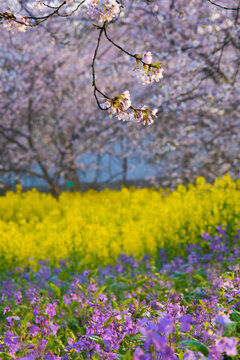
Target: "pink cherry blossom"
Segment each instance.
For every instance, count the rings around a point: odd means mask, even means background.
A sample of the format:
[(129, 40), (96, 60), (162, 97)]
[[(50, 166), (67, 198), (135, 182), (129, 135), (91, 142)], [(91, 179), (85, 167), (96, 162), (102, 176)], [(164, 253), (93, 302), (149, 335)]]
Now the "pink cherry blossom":
[(143, 54), (142, 58), (143, 62), (147, 64), (151, 64), (152, 62), (152, 55), (150, 51), (148, 52)]

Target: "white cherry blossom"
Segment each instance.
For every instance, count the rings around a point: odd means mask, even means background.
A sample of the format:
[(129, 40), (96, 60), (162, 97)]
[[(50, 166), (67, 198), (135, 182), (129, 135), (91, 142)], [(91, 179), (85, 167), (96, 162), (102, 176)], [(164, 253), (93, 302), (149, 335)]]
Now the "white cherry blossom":
[(88, 4), (88, 12), (91, 17), (96, 19), (100, 22), (110, 21), (119, 14), (121, 6), (116, 0), (91, 0)]

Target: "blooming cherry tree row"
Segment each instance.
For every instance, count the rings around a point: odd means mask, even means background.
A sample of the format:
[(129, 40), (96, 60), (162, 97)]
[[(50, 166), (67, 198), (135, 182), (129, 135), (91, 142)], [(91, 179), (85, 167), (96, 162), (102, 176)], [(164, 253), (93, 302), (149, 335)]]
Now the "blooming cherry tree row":
[[(32, 5), (42, 11), (44, 7), (52, 10), (49, 14), (41, 16), (24, 16), (16, 14), (12, 11), (7, 11), (0, 14), (0, 19), (2, 19), (4, 27), (11, 31), (18, 30), (24, 32), (28, 26), (35, 26), (40, 24), (55, 15), (59, 15), (61, 17), (67, 17), (79, 10), (80, 6), (86, 4), (88, 15), (102, 25), (92, 24), (100, 31), (97, 44), (95, 51), (92, 65), (94, 94), (98, 105), (101, 110), (107, 110), (112, 107), (111, 115), (116, 112), (118, 119), (123, 121), (130, 120), (141, 122), (145, 125), (149, 125), (153, 123), (153, 117), (156, 117), (157, 110), (151, 111), (146, 105), (138, 109), (131, 106), (132, 113), (125, 112), (126, 107), (122, 108), (117, 105), (119, 103), (118, 99), (122, 97), (122, 95), (118, 95), (113, 98), (106, 97), (109, 101), (109, 106), (101, 106), (98, 99), (97, 94), (103, 94), (96, 85), (94, 64), (97, 56), (102, 35), (105, 34), (106, 38), (115, 46), (128, 55), (135, 58), (137, 63), (133, 70), (136, 75), (142, 82), (144, 84), (152, 83), (154, 80), (159, 81), (162, 77), (163, 70), (160, 63), (152, 64), (152, 56), (150, 51), (145, 53), (142, 55), (138, 54), (134, 55), (125, 50), (110, 39), (107, 34), (107, 29), (108, 23), (114, 20), (119, 16), (123, 5), (120, 1), (114, 0), (83, 0), (80, 2), (76, 0), (67, 0), (56, 6), (52, 6), (52, 0), (46, 3), (42, 1), (34, 1)], [(71, 3), (74, 3), (76, 7), (65, 14), (62, 13), (62, 9)]]
[[(67, 17), (72, 15), (78, 11), (83, 4), (87, 7), (88, 15), (99, 23), (104, 25), (100, 26), (94, 24), (100, 31), (96, 50), (94, 55), (92, 67), (93, 69), (93, 77), (94, 95), (97, 101), (99, 108), (103, 110), (107, 110), (107, 107), (101, 107), (96, 94), (103, 93), (97, 88), (94, 73), (94, 63), (97, 55), (100, 42), (103, 32), (109, 41), (127, 54), (136, 58), (136, 65), (133, 70), (137, 77), (141, 80), (143, 84), (148, 84), (154, 81), (158, 81), (162, 78), (163, 70), (160, 63), (152, 63), (152, 56), (150, 51), (144, 53), (143, 55), (139, 54), (133, 55), (126, 51), (121, 47), (109, 39), (106, 30), (109, 22), (116, 20), (120, 15), (123, 4), (117, 0), (84, 0), (80, 1), (76, 0), (66, 0), (62, 2), (49, 0), (45, 2), (40, 0), (28, 1), (19, 1), (27, 15), (14, 14), (14, 8), (0, 13), (0, 19), (3, 23), (3, 26), (12, 31), (16, 30), (25, 31), (28, 26), (35, 26), (40, 24), (52, 17), (56, 15), (63, 17)], [(117, 117), (118, 119), (125, 120), (135, 120), (139, 121), (143, 120), (143, 124), (149, 124), (153, 123), (152, 116), (155, 116), (155, 111), (145, 110), (149, 108), (145, 106), (137, 110), (132, 108), (133, 112), (129, 115), (125, 114)], [(40, 11), (49, 10), (51, 11), (46, 14), (35, 16), (31, 15), (31, 11), (29, 11), (29, 7), (36, 8)], [(207, 0), (213, 5), (229, 10), (236, 11), (238, 18), (239, 11), (239, 7), (225, 7), (210, 0)], [(113, 98), (106, 97), (116, 104), (116, 101), (119, 95)]]

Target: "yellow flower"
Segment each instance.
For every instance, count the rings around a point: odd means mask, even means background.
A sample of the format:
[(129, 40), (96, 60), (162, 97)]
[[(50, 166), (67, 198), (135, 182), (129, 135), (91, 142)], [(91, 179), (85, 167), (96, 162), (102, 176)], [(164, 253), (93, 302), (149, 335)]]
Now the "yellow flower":
[(235, 183), (229, 176), (225, 176), (221, 179), (217, 179), (213, 185), (206, 183), (204, 177), (197, 178), (196, 185), (190, 184), (187, 188), (181, 185), (173, 192), (167, 192), (162, 189), (157, 191), (150, 189), (123, 188), (119, 191), (106, 190), (98, 192), (92, 190), (86, 193), (62, 193), (58, 201), (50, 195), (39, 193), (34, 189), (23, 194), (19, 185), (16, 193), (7, 192), (5, 196), (0, 198), (0, 246), (1, 250), (0, 267), (6, 268), (30, 264), (34, 266), (38, 260), (49, 258), (50, 263), (57, 264), (60, 259), (72, 258), (86, 267), (92, 268), (96, 266), (112, 263), (121, 253), (132, 254), (138, 258), (147, 253), (157, 255), (160, 247), (168, 247), (172, 249), (173, 254), (183, 251), (184, 245), (201, 241), (201, 234), (219, 225), (230, 225), (233, 231), (238, 230), (240, 219), (240, 183), (238, 179)]

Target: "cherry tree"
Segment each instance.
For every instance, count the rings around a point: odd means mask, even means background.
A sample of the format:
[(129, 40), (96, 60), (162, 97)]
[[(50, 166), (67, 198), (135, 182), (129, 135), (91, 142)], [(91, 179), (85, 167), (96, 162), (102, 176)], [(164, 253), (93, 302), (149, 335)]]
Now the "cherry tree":
[[(80, 155), (86, 151), (86, 143), (96, 132), (89, 113), (92, 100), (84, 90), (84, 83), (78, 84), (78, 76), (85, 77), (84, 64), (87, 57), (79, 61), (77, 48), (66, 49), (63, 45), (48, 44), (51, 39), (42, 28), (28, 37), (25, 33), (8, 40), (9, 34), (5, 34), (5, 40), (2, 44), (1, 58), (3, 70), (1, 76), (2, 89), (1, 104), (1, 118), (0, 131), (5, 145), (3, 167), (2, 172), (24, 173), (44, 179), (53, 193), (57, 193), (60, 180), (63, 175), (66, 180), (73, 180), (77, 185), (77, 170), (84, 170), (85, 165), (80, 161)], [(84, 103), (85, 111), (79, 111), (79, 105)]]
[[(86, 32), (87, 36), (82, 37), (76, 30), (77, 26), (73, 27), (66, 23), (65, 31), (71, 31), (71, 41), (67, 44), (66, 39), (59, 34), (59, 28), (55, 23), (53, 27), (33, 29), (30, 34), (24, 32), (13, 34), (4, 31), (1, 46), (1, 59), (2, 63), (0, 112), (2, 120), (0, 126), (1, 143), (3, 146), (1, 162), (2, 166), (0, 170), (2, 174), (12, 173), (22, 175), (27, 175), (45, 180), (50, 190), (54, 195), (58, 194), (61, 181), (72, 181), (77, 189), (79, 185), (79, 173), (89, 169), (98, 170), (95, 163), (86, 164), (81, 157), (87, 152), (101, 155), (103, 153), (108, 154), (115, 158), (120, 155), (115, 151), (111, 153), (119, 139), (131, 137), (134, 131), (139, 139), (135, 126), (121, 127), (119, 122), (113, 126), (109, 116), (102, 117), (102, 113), (91, 111), (95, 106), (91, 87), (90, 76), (85, 68), (88, 62), (91, 67), (91, 59), (89, 60), (92, 45), (88, 41), (92, 27)], [(125, 155), (124, 165), (126, 169), (128, 151)], [(107, 82), (111, 83), (109, 76)]]

